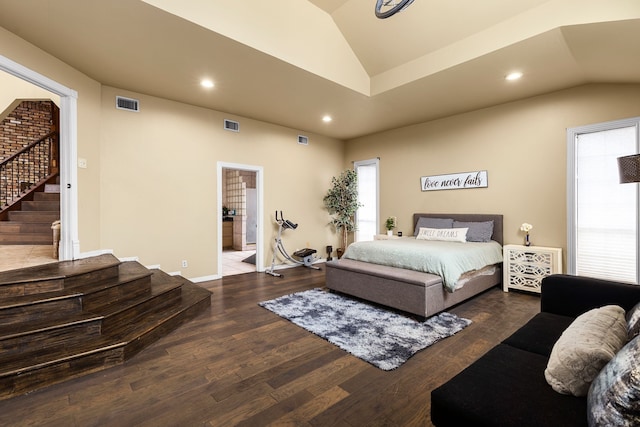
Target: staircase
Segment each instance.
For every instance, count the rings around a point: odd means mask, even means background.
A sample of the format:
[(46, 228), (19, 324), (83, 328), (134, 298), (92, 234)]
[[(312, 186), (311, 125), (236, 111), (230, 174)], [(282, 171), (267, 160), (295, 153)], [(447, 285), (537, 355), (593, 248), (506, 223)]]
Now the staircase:
[(137, 262), (121, 262), (113, 255), (102, 255), (74, 261), (66, 261), (10, 271), (0, 272), (0, 401), (79, 376), (121, 364), (152, 343), (208, 308), (211, 303), (211, 293), (181, 277), (168, 275), (159, 270), (149, 270)]
[(7, 213), (7, 220), (0, 222), (0, 245), (53, 245), (53, 236), (51, 227), (52, 223), (60, 218), (60, 188), (59, 184), (52, 184), (46, 183), (43, 190), (33, 192), (33, 200), (22, 201), (20, 210), (11, 211)]

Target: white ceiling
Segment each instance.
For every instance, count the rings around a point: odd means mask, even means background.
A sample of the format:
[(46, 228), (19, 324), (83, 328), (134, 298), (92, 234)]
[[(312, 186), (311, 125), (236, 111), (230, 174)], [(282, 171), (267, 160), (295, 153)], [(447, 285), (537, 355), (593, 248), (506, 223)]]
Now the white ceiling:
[[(224, 2), (219, 0), (0, 0), (0, 25), (103, 84), (287, 126), (303, 132), (315, 132), (344, 140), (591, 82), (640, 83), (640, 2), (636, 0), (461, 0), (456, 1), (416, 0), (405, 11), (383, 21), (374, 17), (375, 0), (297, 0)], [(519, 82), (506, 82), (503, 75), (517, 69), (525, 74)], [(203, 76), (213, 79), (217, 87), (207, 92), (197, 84)], [(323, 114), (329, 114), (335, 119), (328, 124), (321, 121)]]

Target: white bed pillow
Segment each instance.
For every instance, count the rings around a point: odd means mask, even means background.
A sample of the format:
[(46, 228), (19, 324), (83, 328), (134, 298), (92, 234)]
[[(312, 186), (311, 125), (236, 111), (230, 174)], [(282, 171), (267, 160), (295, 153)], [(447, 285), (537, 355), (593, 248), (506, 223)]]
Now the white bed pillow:
[(418, 240), (446, 241), (459, 242), (466, 242), (466, 236), (469, 228), (451, 228), (443, 229), (427, 228), (421, 227), (416, 238)]

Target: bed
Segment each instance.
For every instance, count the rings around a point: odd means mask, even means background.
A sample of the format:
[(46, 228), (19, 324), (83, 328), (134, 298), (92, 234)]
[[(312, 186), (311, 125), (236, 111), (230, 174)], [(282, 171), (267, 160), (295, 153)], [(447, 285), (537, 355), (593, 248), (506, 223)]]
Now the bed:
[[(330, 290), (350, 295), (426, 318), (479, 294), (494, 286), (501, 284), (502, 272), (503, 216), (496, 214), (477, 214), (415, 213), (413, 217), (414, 230), (418, 230), (424, 222), (430, 227), (440, 219), (454, 220), (456, 225), (463, 223), (492, 223), (491, 237), (483, 241), (499, 247), (499, 258), (495, 258), (493, 263), (467, 271), (462, 274), (446, 272), (442, 270), (424, 271), (414, 270), (415, 266), (406, 266), (401, 245), (417, 244), (414, 236), (376, 243), (352, 244), (341, 259), (332, 261), (326, 263), (326, 287)], [(376, 245), (401, 255), (392, 261), (381, 260), (381, 255), (371, 252), (363, 258), (358, 253), (361, 248)], [(469, 243), (457, 243), (458, 246), (473, 246)], [(442, 242), (447, 244), (442, 246), (451, 247), (450, 242)]]

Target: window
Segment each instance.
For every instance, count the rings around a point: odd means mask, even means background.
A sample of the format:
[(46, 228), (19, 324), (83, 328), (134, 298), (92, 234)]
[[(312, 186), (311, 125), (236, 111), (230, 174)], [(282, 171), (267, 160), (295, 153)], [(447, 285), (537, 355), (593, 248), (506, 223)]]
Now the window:
[(355, 216), (356, 224), (355, 241), (362, 241), (373, 240), (374, 235), (378, 233), (379, 227), (378, 189), (379, 177), (378, 169), (379, 159), (370, 159), (372, 160), (359, 161), (354, 163), (354, 168), (357, 174), (358, 180), (358, 200), (361, 206), (357, 211)]
[(638, 133), (640, 118), (569, 129), (567, 133), (568, 145), (568, 273), (585, 276), (634, 283), (638, 283), (638, 184), (620, 184), (617, 163), (617, 157), (638, 153)]

